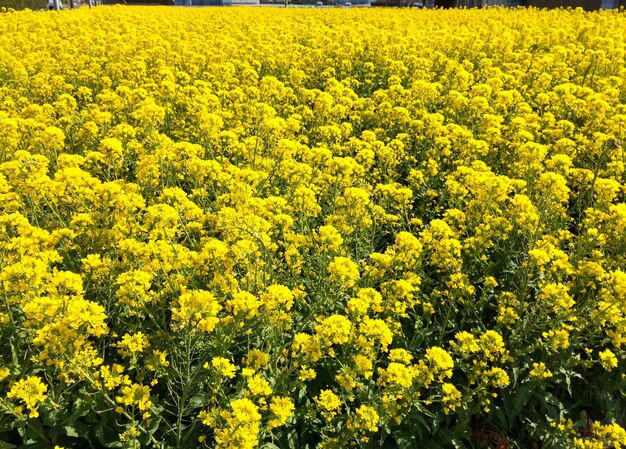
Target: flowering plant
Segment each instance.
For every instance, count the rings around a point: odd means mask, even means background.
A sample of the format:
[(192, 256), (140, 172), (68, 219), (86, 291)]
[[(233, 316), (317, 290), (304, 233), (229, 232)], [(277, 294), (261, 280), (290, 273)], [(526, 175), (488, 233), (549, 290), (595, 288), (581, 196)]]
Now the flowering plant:
[[(50, 13), (0, 12), (0, 448), (290, 448), (535, 447), (596, 449), (626, 446), (624, 387), (626, 348), (626, 35), (626, 16), (616, 11), (510, 9), (390, 11), (356, 10), (102, 8)], [(59, 30), (71, 30), (82, 39), (66, 40)]]

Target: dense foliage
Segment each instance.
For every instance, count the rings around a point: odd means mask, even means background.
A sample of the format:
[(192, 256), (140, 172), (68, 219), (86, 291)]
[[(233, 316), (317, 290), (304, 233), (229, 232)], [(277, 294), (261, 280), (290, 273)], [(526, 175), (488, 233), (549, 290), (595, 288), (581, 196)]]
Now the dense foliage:
[(620, 12), (509, 10), (385, 10), (195, 9), (102, 7), (74, 11), (0, 14), (0, 447), (50, 448), (57, 447), (377, 448), (518, 447), (601, 449), (626, 445), (624, 405), (626, 322), (626, 17)]

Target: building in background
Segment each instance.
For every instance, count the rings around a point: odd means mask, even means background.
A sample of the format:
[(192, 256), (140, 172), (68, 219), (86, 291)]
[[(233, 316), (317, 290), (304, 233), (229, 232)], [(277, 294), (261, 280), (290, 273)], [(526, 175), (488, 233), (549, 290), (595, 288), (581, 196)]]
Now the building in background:
[[(464, 7), (472, 8), (476, 7), (497, 6), (513, 7), (520, 6), (531, 6), (541, 8), (572, 7), (573, 8), (580, 7), (586, 10), (611, 9), (626, 5), (626, 0), (322, 0), (324, 5), (333, 6), (349, 5), (354, 6), (374, 6), (405, 7), (419, 5), (426, 8), (432, 8), (441, 7), (445, 8)], [(272, 5), (285, 5), (285, 0), (103, 0), (104, 3), (121, 3), (134, 4), (147, 3), (174, 4), (184, 6), (226, 6), (267, 4)], [(287, 0), (290, 5), (316, 5), (316, 0)]]
[(517, 6), (532, 6), (542, 8), (573, 7), (572, 8), (580, 7), (586, 10), (611, 9), (617, 8), (625, 5), (626, 0), (435, 0), (435, 7), (451, 8), (452, 7), (471, 7), (498, 6), (516, 7)]
[(475, 7), (498, 6), (504, 6), (511, 7), (520, 6), (524, 0), (437, 0), (434, 4), (438, 7), (450, 8), (451, 7), (468, 7), (470, 8)]
[(504, 6), (511, 7), (520, 6), (523, 0), (457, 0), (458, 6), (473, 7), (498, 6)]
[(236, 6), (241, 5), (243, 6), (258, 5), (260, 4), (259, 0), (175, 0), (175, 4), (178, 6)]
[(624, 0), (526, 0), (522, 3), (526, 6), (533, 6), (543, 8), (568, 7), (580, 7), (586, 10), (611, 9), (617, 8), (625, 4)]

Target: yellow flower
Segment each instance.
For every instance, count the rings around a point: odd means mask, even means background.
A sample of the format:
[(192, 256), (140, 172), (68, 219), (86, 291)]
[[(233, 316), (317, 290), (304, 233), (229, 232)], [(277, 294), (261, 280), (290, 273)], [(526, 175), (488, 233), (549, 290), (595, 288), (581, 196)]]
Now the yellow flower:
[[(567, 390), (561, 368), (586, 374), (590, 387), (619, 398), (626, 336), (626, 198), (624, 146), (626, 139), (626, 15), (613, 11), (482, 8), (419, 13), (365, 9), (319, 14), (289, 10), (166, 9), (147, 7), (80, 10), (51, 15), (18, 10), (0, 14), (0, 369), (2, 426), (20, 428), (19, 416), (54, 408), (54, 418), (66, 422), (78, 397), (113, 399), (109, 429), (125, 446), (175, 440), (223, 449), (251, 449), (277, 443), (306, 427), (305, 439), (322, 448), (377, 446), (370, 433), (381, 431), (397, 441), (422, 406), (442, 415), (489, 408), (499, 389), (518, 381), (536, 386), (549, 381), (558, 392)], [(612, 422), (577, 423), (564, 416), (553, 423), (532, 420), (563, 448), (626, 448), (625, 430)], [(210, 428), (189, 427), (197, 394), (206, 402), (197, 420)], [(464, 419), (435, 419), (466, 434)], [(59, 28), (90, 39), (59, 39)], [(296, 403), (311, 401), (314, 409), (295, 414)], [(201, 390), (173, 398), (190, 382)], [(520, 429), (527, 416), (519, 415), (506, 425)], [(592, 404), (588, 415), (604, 416), (606, 411)], [(579, 399), (562, 395), (566, 410)], [(173, 417), (172, 404), (185, 413)]]
[(345, 257), (338, 257), (340, 256), (334, 258), (332, 262), (328, 266), (328, 270), (330, 279), (339, 282), (344, 288), (348, 288), (354, 286), (356, 282), (360, 279), (360, 275), (358, 265), (350, 259)]
[(494, 367), (484, 372), (484, 375), (488, 380), (494, 387), (502, 388), (509, 385), (510, 381), (508, 374), (502, 369), (498, 367)]
[[(246, 398), (233, 400), (230, 404), (231, 411), (224, 411), (221, 415), (226, 425), (215, 428), (215, 438), (218, 448), (226, 448), (253, 449), (257, 447), (261, 416), (256, 405), (250, 400)], [(213, 422), (205, 417), (204, 421), (213, 427)]]
[(533, 377), (540, 379), (547, 379), (553, 376), (552, 372), (548, 370), (545, 364), (546, 363), (541, 362), (537, 363), (538, 362), (533, 362), (533, 367), (529, 374), (532, 378)]
[(177, 307), (172, 307), (172, 319), (176, 322), (181, 329), (188, 327), (197, 328), (204, 332), (212, 332), (219, 321), (217, 315), (222, 308), (212, 293), (204, 290), (191, 290), (183, 293), (178, 300)]
[(468, 332), (463, 331), (455, 334), (455, 341), (451, 341), (451, 345), (459, 350), (463, 356), (467, 356), (476, 352), (480, 350), (479, 342), (472, 334)]
[(344, 241), (341, 235), (336, 228), (330, 225), (320, 226), (318, 230), (318, 239), (321, 245), (320, 250), (329, 252), (336, 251), (340, 248)]
[(351, 421), (348, 425), (353, 431), (372, 432), (376, 432), (378, 429), (378, 425), (380, 417), (377, 411), (373, 408), (366, 405), (362, 405), (357, 408), (356, 412)]
[(304, 381), (315, 379), (316, 375), (316, 373), (314, 369), (304, 367), (299, 370), (298, 375), (299, 380)]
[(605, 370), (609, 371), (617, 367), (618, 363), (618, 359), (612, 351), (608, 349), (599, 352), (600, 361)]
[(391, 362), (386, 369), (381, 369), (380, 373), (386, 384), (390, 384), (399, 386), (403, 388), (409, 388), (412, 386), (414, 375), (414, 371), (409, 367), (403, 364), (395, 362)]
[(404, 349), (400, 348), (396, 348), (389, 351), (389, 359), (395, 362), (399, 362), (408, 365), (411, 361), (413, 357), (409, 352)]
[(269, 285), (266, 292), (259, 297), (267, 310), (274, 310), (281, 306), (286, 310), (290, 310), (293, 305), (294, 296), (290, 289), (285, 286), (277, 284)]
[(261, 303), (258, 298), (249, 292), (242, 291), (234, 294), (232, 298), (227, 303), (227, 308), (235, 315), (243, 315), (248, 318), (252, 318), (256, 316), (261, 305)]
[(48, 387), (41, 380), (41, 379), (35, 376), (30, 376), (25, 379), (22, 379), (13, 384), (7, 394), (7, 398), (21, 400), (29, 410), (29, 417), (38, 417), (39, 413), (37, 409), (38, 405), (48, 399), (46, 394)]
[(352, 335), (353, 326), (349, 319), (341, 315), (333, 315), (321, 321), (321, 323), (316, 326), (316, 332), (319, 337), (328, 344), (347, 344)]
[(136, 406), (141, 411), (146, 411), (152, 406), (152, 402), (150, 400), (150, 391), (149, 387), (137, 384), (133, 384), (122, 386), (119, 391), (119, 395), (116, 397), (116, 401), (121, 404), (128, 406)]
[(231, 379), (235, 377), (236, 366), (231, 363), (228, 359), (221, 357), (214, 357), (211, 361), (210, 367), (208, 363), (204, 365), (206, 369), (213, 369), (223, 376), (227, 378)]
[(130, 384), (130, 380), (128, 376), (123, 374), (124, 370), (124, 367), (118, 364), (113, 364), (112, 366), (104, 365), (100, 367), (100, 371), (98, 375), (106, 389), (111, 390), (122, 384)]
[(360, 336), (359, 341), (357, 344), (365, 348), (372, 348), (375, 342), (379, 343), (383, 351), (386, 351), (388, 346), (393, 342), (393, 333), (387, 324), (382, 319), (371, 319), (366, 317), (360, 325), (358, 331)]
[(326, 389), (322, 390), (318, 396), (314, 398), (317, 405), (327, 412), (329, 412), (327, 416), (331, 417), (335, 416), (342, 406), (342, 402), (340, 398), (334, 393), (330, 390)]
[(143, 351), (150, 346), (150, 343), (147, 336), (140, 331), (134, 334), (125, 334), (122, 338), (117, 344), (121, 355), (127, 357), (135, 356)]
[(569, 309), (573, 306), (575, 302), (568, 292), (568, 288), (564, 285), (559, 283), (545, 283), (541, 286), (541, 290), (538, 296), (538, 300), (545, 302), (556, 312)]
[(445, 377), (451, 377), (452, 373), (452, 369), (454, 366), (454, 362), (452, 358), (448, 352), (443, 349), (439, 347), (432, 347), (426, 350), (426, 358), (430, 363), (430, 367), (435, 375), (439, 375)]
[(497, 331), (489, 330), (480, 336), (479, 341), (479, 345), (485, 356), (489, 360), (495, 360), (506, 354), (506, 350), (504, 341), (502, 337)]
[(453, 384), (449, 383), (443, 383), (441, 389), (442, 387), (442, 402), (444, 406), (444, 413), (448, 414), (450, 412), (454, 410), (461, 405), (461, 399), (462, 395), (459, 391)]
[(6, 368), (0, 368), (0, 383), (10, 375), (10, 371)]
[(269, 396), (273, 391), (268, 382), (260, 375), (258, 374), (252, 376), (247, 379), (247, 384), (248, 388), (253, 395), (258, 396)]
[(268, 423), (269, 429), (276, 427), (284, 425), (293, 413), (295, 407), (292, 401), (289, 398), (274, 396), (270, 402), (269, 409), (273, 413), (274, 417)]

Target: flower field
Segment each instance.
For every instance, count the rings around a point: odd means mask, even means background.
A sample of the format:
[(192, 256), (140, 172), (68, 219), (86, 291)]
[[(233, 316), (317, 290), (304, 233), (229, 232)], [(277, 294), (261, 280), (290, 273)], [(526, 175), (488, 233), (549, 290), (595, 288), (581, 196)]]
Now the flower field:
[(585, 13), (580, 10), (491, 9), (483, 10), (353, 10), (250, 8), (99, 7), (69, 12), (0, 12), (0, 449), (139, 448), (299, 449), (328, 448), (564, 448), (597, 449), (626, 447), (626, 16), (620, 12)]

